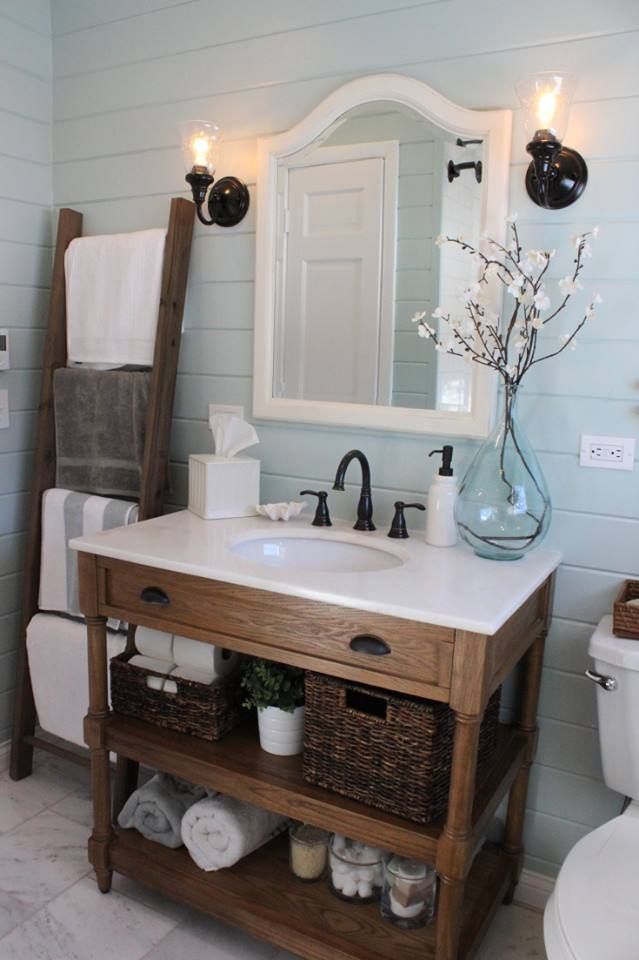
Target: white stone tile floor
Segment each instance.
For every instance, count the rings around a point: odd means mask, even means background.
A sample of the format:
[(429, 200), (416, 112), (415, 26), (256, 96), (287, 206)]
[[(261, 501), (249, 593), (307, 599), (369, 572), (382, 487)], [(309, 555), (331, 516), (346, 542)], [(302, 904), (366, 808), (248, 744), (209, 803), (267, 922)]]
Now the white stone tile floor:
[[(0, 960), (176, 960), (296, 960), (289, 954), (170, 901), (125, 878), (115, 875), (112, 893), (106, 896), (99, 893), (86, 857), (86, 841), (91, 820), (88, 769), (40, 754), (33, 776), (16, 784), (5, 773), (0, 776)], [(545, 960), (541, 914), (515, 905), (499, 909), (476, 960)]]

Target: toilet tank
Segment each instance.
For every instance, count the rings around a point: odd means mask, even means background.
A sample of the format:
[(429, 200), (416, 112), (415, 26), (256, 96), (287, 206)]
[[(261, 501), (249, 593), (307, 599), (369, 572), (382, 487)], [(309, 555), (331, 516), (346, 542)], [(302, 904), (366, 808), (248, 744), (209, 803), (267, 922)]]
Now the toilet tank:
[(607, 785), (612, 789), (636, 800), (639, 796), (639, 641), (615, 637), (612, 632), (612, 616), (606, 616), (600, 623), (590, 641), (589, 652), (594, 661), (594, 669), (597, 673), (614, 678), (617, 683), (615, 690), (607, 691), (599, 684), (596, 688), (600, 743), (604, 778)]

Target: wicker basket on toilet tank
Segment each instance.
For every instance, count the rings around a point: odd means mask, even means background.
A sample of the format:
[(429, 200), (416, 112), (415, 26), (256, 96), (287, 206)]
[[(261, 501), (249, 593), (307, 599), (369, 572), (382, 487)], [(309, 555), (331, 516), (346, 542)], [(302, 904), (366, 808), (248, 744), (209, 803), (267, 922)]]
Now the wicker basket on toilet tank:
[[(429, 823), (440, 818), (446, 810), (451, 767), (454, 714), (447, 704), (420, 699), (307, 671), (305, 682), (305, 719), (303, 773), (306, 780), (361, 802), (419, 823)], [(489, 765), (496, 746), (500, 696), (499, 688), (489, 701), (481, 728), (478, 761), (478, 779)]]

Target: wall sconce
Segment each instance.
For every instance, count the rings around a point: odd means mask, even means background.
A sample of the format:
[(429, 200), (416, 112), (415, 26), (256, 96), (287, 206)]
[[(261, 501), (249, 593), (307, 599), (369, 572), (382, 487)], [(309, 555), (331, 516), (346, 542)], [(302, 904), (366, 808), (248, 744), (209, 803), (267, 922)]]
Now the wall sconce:
[(582, 156), (576, 151), (562, 145), (561, 141), (566, 131), (569, 112), (575, 85), (575, 78), (554, 73), (540, 73), (517, 83), (517, 90), (524, 112), (525, 129), (531, 139), (525, 149), (533, 157), (526, 174), (526, 187), (529, 196), (536, 204), (548, 209), (560, 209), (574, 203), (585, 189), (588, 177), (587, 166)]
[[(198, 218), (205, 225), (215, 224), (225, 227), (235, 226), (243, 219), (249, 208), (250, 199), (248, 188), (238, 178), (227, 176), (214, 183), (214, 175), (219, 157), (219, 149), (222, 138), (221, 128), (210, 122), (190, 121), (182, 124), (182, 149), (187, 171), (186, 180), (191, 187)], [(207, 205), (210, 219), (206, 219), (201, 212), (210, 186)]]

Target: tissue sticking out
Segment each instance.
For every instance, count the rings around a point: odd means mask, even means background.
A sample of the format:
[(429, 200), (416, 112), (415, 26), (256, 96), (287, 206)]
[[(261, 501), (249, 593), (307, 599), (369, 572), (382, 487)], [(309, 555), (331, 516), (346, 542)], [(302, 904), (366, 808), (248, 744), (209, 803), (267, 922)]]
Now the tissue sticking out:
[(209, 418), (209, 426), (213, 434), (216, 455), (228, 458), (233, 458), (241, 451), (258, 443), (259, 439), (253, 426), (241, 418), (230, 413), (214, 413)]

